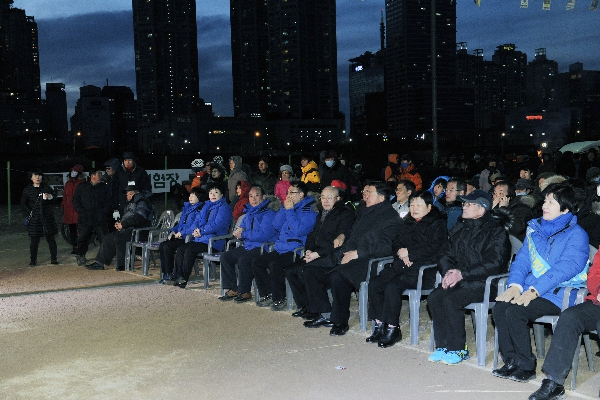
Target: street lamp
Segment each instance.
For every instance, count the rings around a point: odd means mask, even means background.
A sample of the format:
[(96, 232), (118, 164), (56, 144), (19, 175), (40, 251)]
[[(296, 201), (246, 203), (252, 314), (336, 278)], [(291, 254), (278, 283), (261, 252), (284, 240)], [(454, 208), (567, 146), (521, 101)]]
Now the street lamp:
[(260, 132), (258, 131), (257, 130), (254, 134), (254, 152), (256, 155), (256, 142), (257, 138), (261, 137), (260, 136)]

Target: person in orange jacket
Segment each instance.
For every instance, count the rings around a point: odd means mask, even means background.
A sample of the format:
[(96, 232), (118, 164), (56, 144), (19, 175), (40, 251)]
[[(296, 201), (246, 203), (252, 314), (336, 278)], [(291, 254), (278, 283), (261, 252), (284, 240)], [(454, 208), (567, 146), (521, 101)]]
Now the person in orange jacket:
[(400, 166), (399, 170), (398, 181), (405, 179), (412, 181), (415, 185), (417, 191), (422, 190), (422, 179), (419, 173), (417, 172), (416, 167), (412, 162), (410, 154), (404, 154), (400, 160)]

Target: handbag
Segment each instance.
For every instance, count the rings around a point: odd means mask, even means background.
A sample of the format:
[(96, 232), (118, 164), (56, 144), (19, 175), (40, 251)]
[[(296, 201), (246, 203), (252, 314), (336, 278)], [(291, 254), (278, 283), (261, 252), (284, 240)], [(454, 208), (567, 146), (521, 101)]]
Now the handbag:
[(24, 225), (26, 228), (29, 224), (33, 214), (33, 210), (34, 210), (41, 196), (41, 193), (36, 200), (32, 209), (27, 217), (25, 218)]

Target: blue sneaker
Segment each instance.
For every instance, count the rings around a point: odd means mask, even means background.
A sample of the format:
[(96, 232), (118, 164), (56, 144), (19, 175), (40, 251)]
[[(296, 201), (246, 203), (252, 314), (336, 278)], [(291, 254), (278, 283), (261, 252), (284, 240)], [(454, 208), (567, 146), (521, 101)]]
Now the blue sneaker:
[(468, 351), (467, 349), (463, 350), (453, 351), (449, 351), (442, 357), (441, 362), (447, 365), (456, 365), (463, 361), (464, 360), (466, 360), (470, 358)]
[(446, 355), (447, 349), (448, 348), (436, 348), (436, 350), (428, 357), (428, 361), (433, 362), (440, 362), (445, 355)]
[(168, 284), (168, 282), (172, 280), (172, 278), (171, 274), (164, 274), (162, 279), (161, 279), (157, 282), (160, 284)]

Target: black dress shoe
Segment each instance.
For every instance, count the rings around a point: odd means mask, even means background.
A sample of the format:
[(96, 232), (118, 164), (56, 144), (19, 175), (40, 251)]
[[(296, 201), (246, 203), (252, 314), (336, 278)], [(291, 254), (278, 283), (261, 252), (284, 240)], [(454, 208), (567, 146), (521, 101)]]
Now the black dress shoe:
[(104, 265), (98, 262), (94, 262), (94, 263), (87, 265), (86, 268), (90, 270), (104, 270)]
[(504, 364), (502, 368), (496, 369), (492, 371), (492, 375), (496, 376), (497, 377), (508, 379), (512, 373), (516, 371), (518, 367), (516, 363), (513, 359), (507, 359)]
[(115, 267), (115, 270), (118, 271), (125, 271), (125, 267), (123, 266), (119, 266), (121, 267)]
[(308, 307), (304, 306), (306, 307), (302, 307), (297, 311), (293, 313), (292, 312), (292, 317), (305, 317), (303, 316), (309, 313)]
[(329, 327), (333, 326), (333, 323), (328, 319), (319, 314), (320, 315), (316, 318), (312, 320), (304, 322), (304, 326), (308, 328), (317, 328), (323, 326)]
[(402, 335), (399, 326), (396, 326), (392, 328), (388, 326), (385, 331), (385, 332), (381, 337), (378, 343), (378, 347), (385, 348), (393, 346), (396, 342), (402, 340)]
[(367, 343), (377, 343), (380, 339), (385, 331), (387, 324), (381, 323), (375, 325), (375, 328), (371, 336), (365, 339)]
[(517, 368), (509, 377), (509, 379), (519, 382), (523, 382), (524, 383), (536, 378), (536, 371), (534, 370), (524, 370), (520, 368)]
[(541, 387), (537, 391), (533, 393), (529, 396), (528, 400), (560, 400), (565, 398), (565, 390), (563, 385), (560, 385), (553, 381), (549, 379), (543, 379)]
[(346, 324), (334, 324), (331, 330), (330, 331), (330, 335), (333, 336), (343, 336), (349, 330), (349, 326)]
[(318, 313), (311, 313), (309, 312), (302, 316), (303, 319), (308, 320), (313, 320), (320, 317), (320, 314)]

